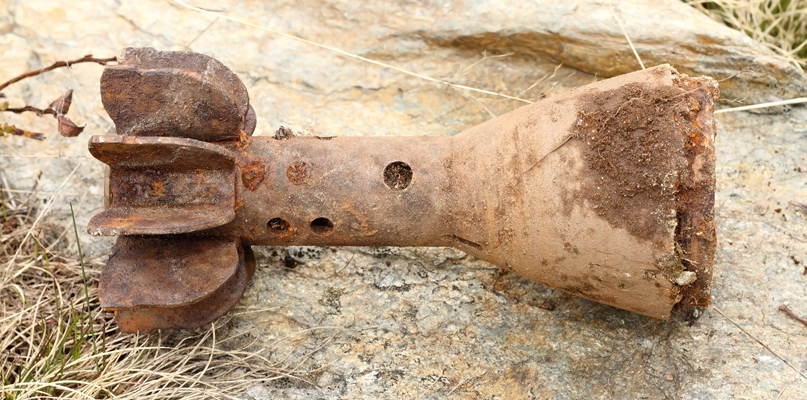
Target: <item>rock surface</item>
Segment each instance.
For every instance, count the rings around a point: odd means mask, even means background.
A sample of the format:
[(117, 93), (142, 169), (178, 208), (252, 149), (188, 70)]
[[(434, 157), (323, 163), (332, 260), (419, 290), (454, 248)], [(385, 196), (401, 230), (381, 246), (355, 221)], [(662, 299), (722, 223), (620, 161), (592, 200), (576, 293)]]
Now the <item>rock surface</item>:
[[(645, 398), (718, 399), (742, 397), (796, 399), (807, 393), (807, 328), (776, 310), (782, 303), (807, 316), (807, 214), (798, 206), (807, 196), (807, 110), (798, 107), (783, 115), (719, 114), (717, 219), (719, 244), (715, 268), (713, 309), (676, 313), (670, 321), (658, 321), (576, 298), (506, 273), (452, 249), (260, 248), (259, 269), (226, 331), (265, 348), (266, 358), (292, 370), (291, 377), (275, 377), (239, 396), (246, 398)], [(58, 60), (79, 58), (88, 52), (100, 57), (118, 54), (126, 46), (151, 46), (166, 50), (188, 49), (209, 54), (233, 69), (247, 86), (259, 119), (256, 134), (271, 135), (281, 124), (309, 135), (452, 135), (523, 103), (442, 85), (241, 24), (192, 11), (175, 3), (159, 1), (0, 1), (0, 52), (3, 62), (0, 81)], [(639, 68), (612, 14), (610, 1), (520, 2), (508, 7), (485, 1), (386, 2), (334, 1), (215, 1), (193, 3), (274, 30), (279, 30), (440, 80), (530, 99), (540, 98), (605, 77)], [(44, 205), (52, 198), (53, 218), (69, 219), (68, 201), (74, 201), (80, 226), (103, 207), (102, 167), (85, 151), (88, 137), (115, 129), (101, 106), (98, 84), (101, 66), (81, 64), (26, 81), (3, 92), (13, 101), (43, 107), (70, 87), (75, 91), (70, 117), (87, 130), (76, 139), (58, 137), (53, 119), (2, 114), (5, 121), (50, 135), (43, 143), (21, 138), (0, 138), (0, 172), (10, 190), (29, 191)], [(722, 83), (723, 97), (758, 101), (805, 96), (805, 77), (759, 45), (674, 1), (614, 2), (614, 9), (647, 65), (669, 62), (685, 72), (725, 78), (747, 67), (766, 75), (744, 74)], [(110, 239), (81, 237), (91, 254), (106, 258)], [(763, 341), (774, 353), (761, 347), (751, 336)]]

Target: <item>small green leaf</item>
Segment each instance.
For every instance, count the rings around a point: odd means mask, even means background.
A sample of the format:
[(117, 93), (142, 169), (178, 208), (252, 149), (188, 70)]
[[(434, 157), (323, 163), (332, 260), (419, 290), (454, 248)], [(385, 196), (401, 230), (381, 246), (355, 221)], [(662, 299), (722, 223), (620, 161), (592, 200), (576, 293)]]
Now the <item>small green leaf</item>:
[(4, 136), (13, 134), (16, 132), (16, 128), (14, 125), (10, 125), (6, 123), (3, 123), (0, 127), (0, 136)]

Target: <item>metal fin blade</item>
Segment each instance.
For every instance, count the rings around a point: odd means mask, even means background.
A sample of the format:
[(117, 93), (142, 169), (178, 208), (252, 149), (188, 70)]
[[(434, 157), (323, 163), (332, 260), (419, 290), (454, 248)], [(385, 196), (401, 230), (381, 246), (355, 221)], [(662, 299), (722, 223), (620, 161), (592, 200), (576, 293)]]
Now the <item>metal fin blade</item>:
[(94, 235), (140, 235), (155, 234), (159, 235), (189, 233), (217, 227), (232, 221), (235, 215), (235, 163), (233, 154), (222, 147), (190, 139), (173, 138), (108, 136), (96, 136), (91, 139), (90, 150), (93, 155), (110, 166), (108, 182), (109, 209), (92, 217), (87, 230)]

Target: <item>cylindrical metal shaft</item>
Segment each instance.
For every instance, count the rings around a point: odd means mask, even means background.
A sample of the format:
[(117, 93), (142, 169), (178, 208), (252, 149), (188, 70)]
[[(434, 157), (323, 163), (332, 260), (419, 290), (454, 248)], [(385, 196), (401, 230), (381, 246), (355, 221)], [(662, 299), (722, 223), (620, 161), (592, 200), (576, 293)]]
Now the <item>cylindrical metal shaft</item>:
[(334, 138), (294, 137), (283, 140), (257, 137), (234, 150), (241, 173), (235, 220), (217, 231), (236, 233), (247, 244), (277, 245), (452, 246), (555, 288), (662, 319), (689, 293), (688, 302), (694, 305), (707, 303), (714, 235), (711, 208), (714, 193), (711, 107), (715, 88), (707, 81), (680, 76), (667, 66), (591, 85), (515, 111), (453, 137), (338, 137)]
[(236, 151), (242, 183), (235, 218), (231, 224), (219, 229), (226, 231), (235, 230), (246, 244), (276, 245), (432, 246), (447, 245), (439, 239), (453, 231), (454, 194), (451, 182), (452, 139), (443, 137), (379, 137), (375, 138), (339, 137), (325, 139), (312, 137), (295, 137), (284, 140), (255, 137), (243, 151)]

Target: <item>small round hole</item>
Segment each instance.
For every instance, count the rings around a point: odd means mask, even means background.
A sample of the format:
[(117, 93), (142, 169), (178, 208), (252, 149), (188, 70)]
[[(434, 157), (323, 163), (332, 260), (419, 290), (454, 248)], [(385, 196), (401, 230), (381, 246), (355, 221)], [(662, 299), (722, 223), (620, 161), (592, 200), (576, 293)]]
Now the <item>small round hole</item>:
[(329, 235), (332, 231), (334, 227), (333, 223), (329, 219), (320, 217), (313, 220), (310, 225), (312, 231), (317, 234), (322, 235)]
[(398, 190), (402, 190), (410, 185), (413, 176), (413, 172), (409, 164), (399, 161), (388, 164), (384, 171), (384, 183), (391, 189)]
[(290, 226), (289, 222), (281, 218), (272, 218), (267, 224), (268, 227), (272, 232), (280, 234), (290, 232)]

